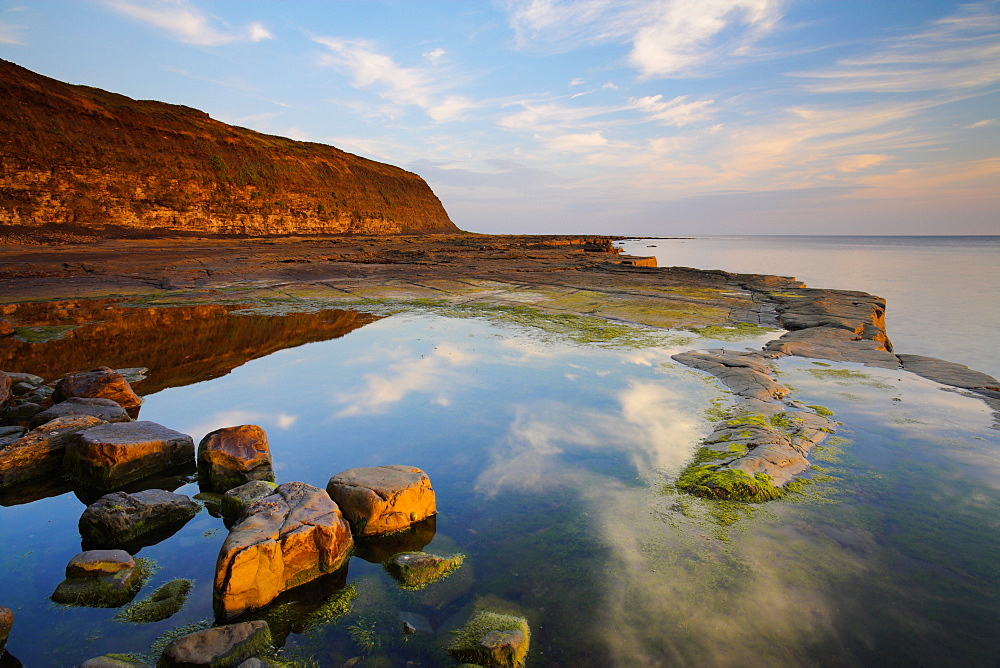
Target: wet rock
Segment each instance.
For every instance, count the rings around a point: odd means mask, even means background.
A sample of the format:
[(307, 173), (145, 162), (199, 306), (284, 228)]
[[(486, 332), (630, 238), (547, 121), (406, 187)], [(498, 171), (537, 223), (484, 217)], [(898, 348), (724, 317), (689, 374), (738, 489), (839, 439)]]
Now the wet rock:
[(14, 614), (10, 609), (0, 605), (0, 654), (2, 654), (7, 640), (11, 631), (14, 620)]
[(12, 444), (27, 433), (27, 429), (17, 425), (9, 425), (7, 426), (0, 426), (0, 450)]
[(21, 397), (35, 390), (35, 386), (31, 384), (23, 382), (14, 382), (12, 379), (12, 384), (10, 389), (13, 396), (17, 397)]
[(135, 548), (153, 544), (176, 532), (199, 512), (200, 506), (186, 496), (162, 490), (148, 490), (134, 493), (116, 492), (103, 496), (85, 509), (79, 521), (79, 528), (85, 548), (101, 548), (122, 547)]
[(193, 581), (184, 579), (175, 579), (160, 586), (147, 598), (129, 605), (118, 614), (115, 618), (133, 623), (151, 623), (161, 621), (170, 617), (180, 610), (186, 601), (192, 587)]
[(403, 552), (417, 552), (423, 550), (433, 539), (436, 533), (436, 516), (432, 516), (413, 524), (404, 531), (374, 536), (355, 536), (355, 556), (371, 563), (382, 564), (393, 556)]
[(71, 398), (43, 410), (33, 416), (30, 423), (33, 428), (59, 417), (70, 415), (89, 415), (109, 423), (131, 421), (131, 417), (120, 405), (110, 399), (96, 398)]
[(428, 477), (422, 470), (415, 467), (400, 465), (354, 468), (339, 473), (332, 477), (327, 486), (327, 491), (332, 499), (337, 503), (348, 520), (355, 535), (376, 535), (404, 530), (412, 524), (436, 514), (436, 499)]
[(260, 480), (255, 480), (231, 489), (221, 496), (220, 511), (223, 518), (234, 523), (238, 521), (252, 504), (273, 493), (277, 487), (276, 483)]
[(448, 651), (457, 660), (486, 667), (507, 668), (519, 668), (524, 665), (530, 642), (530, 631), (527, 621), (521, 617), (485, 611), (479, 611), (463, 626), (457, 630)]
[(406, 552), (395, 555), (383, 564), (384, 569), (399, 583), (401, 588), (409, 590), (418, 590), (445, 577), (460, 567), (464, 560), (464, 555), (458, 554), (451, 557), (443, 557), (423, 552)]
[(206, 435), (199, 444), (198, 453), (199, 484), (203, 490), (225, 491), (254, 480), (273, 481), (274, 476), (270, 451), (266, 434), (263, 429), (255, 425), (243, 425), (219, 429)]
[(133, 558), (128, 552), (118, 549), (110, 550), (92, 550), (80, 553), (73, 557), (67, 565), (66, 570), (66, 576), (78, 578), (87, 577), (97, 577), (135, 568), (136, 564)]
[(4, 372), (0, 370), (0, 408), (6, 405), (12, 397), (12, 391), (11, 393), (12, 383), (11, 378)]
[(37, 403), (21, 399), (10, 402), (3, 413), (3, 421), (9, 424), (23, 425), (25, 426), (30, 425), (32, 419), (36, 415), (44, 410), (44, 406)]
[(266, 622), (259, 620), (211, 628), (186, 635), (176, 639), (167, 646), (157, 664), (158, 668), (206, 666), (213, 667), (236, 666), (256, 655), (269, 653), (273, 650), (271, 633)]
[(429, 620), (422, 615), (413, 612), (401, 611), (399, 617), (404, 634), (415, 634), (419, 633), (434, 636), (434, 630)]
[(1000, 398), (1000, 381), (986, 374), (969, 369), (967, 366), (938, 359), (919, 355), (901, 354), (897, 356), (906, 370), (939, 383), (973, 391), (984, 396), (995, 398)]
[(242, 520), (234, 526), (222, 547), (217, 561), (213, 601), (216, 617), (226, 620), (247, 610), (263, 607), (286, 590), (337, 570), (349, 557), (353, 543), (349, 526), (338, 507), (323, 490), (300, 482), (283, 483), (270, 495), (250, 506)]
[(757, 353), (738, 352), (722, 349), (713, 349), (706, 351), (681, 353), (671, 356), (674, 360), (686, 365), (709, 373), (717, 378), (737, 395), (767, 401), (777, 398), (781, 398), (789, 394), (789, 390), (772, 378), (764, 357)]
[(802, 357), (825, 359), (835, 361), (864, 363), (869, 366), (895, 369), (899, 367), (899, 361), (895, 355), (885, 350), (884, 343), (872, 340), (857, 339), (852, 331), (842, 328), (816, 327), (814, 328), (789, 332), (765, 345), (764, 350), (772, 354), (794, 355)]
[(113, 489), (165, 470), (192, 463), (194, 459), (194, 445), (191, 437), (150, 421), (135, 421), (100, 425), (77, 434), (67, 445), (64, 469), (68, 477), (85, 486), (101, 490)]
[(107, 367), (99, 367), (93, 371), (69, 375), (60, 380), (56, 385), (53, 400), (57, 403), (73, 397), (92, 398), (106, 398), (114, 401), (126, 409), (138, 408), (142, 403), (142, 399), (135, 394), (128, 382), (122, 375)]
[(10, 378), (12, 383), (25, 383), (30, 385), (35, 388), (42, 386), (45, 382), (43, 378), (33, 374), (7, 371), (6, 373)]
[(51, 421), (29, 432), (14, 442), (0, 450), (0, 488), (8, 487), (27, 481), (46, 476), (57, 475), (63, 465), (63, 461), (67, 446), (77, 433), (103, 424), (100, 419), (89, 416), (66, 416)]
[[(125, 551), (106, 551), (102, 550), (95, 556), (84, 553), (75, 556), (70, 563), (75, 573), (86, 573), (82, 575), (71, 575), (71, 568), (67, 566), (67, 578), (59, 584), (51, 596), (52, 601), (67, 605), (108, 608), (119, 607), (132, 600), (141, 588), (144, 579), (140, 568)], [(125, 563), (124, 567), (114, 570), (119, 563)], [(88, 571), (87, 563), (93, 565)], [(128, 561), (115, 561), (116, 558)], [(131, 560), (131, 566), (126, 565)]]
[(13, 335), (14, 331), (12, 324), (8, 321), (4, 319), (0, 319), (0, 337), (4, 337), (8, 336)]

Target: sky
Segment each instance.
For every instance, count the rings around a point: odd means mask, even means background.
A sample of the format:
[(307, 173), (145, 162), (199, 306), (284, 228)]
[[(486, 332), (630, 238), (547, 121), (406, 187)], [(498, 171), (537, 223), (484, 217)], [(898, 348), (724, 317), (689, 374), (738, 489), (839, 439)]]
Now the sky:
[(591, 233), (654, 236), (718, 234), (1000, 234), (1000, 0), (969, 2), (930, 0), (171, 0), (0, 0), (0, 57), (59, 80), (198, 108), (225, 122), (272, 134), (329, 144), (424, 176), (459, 228), (484, 233)]

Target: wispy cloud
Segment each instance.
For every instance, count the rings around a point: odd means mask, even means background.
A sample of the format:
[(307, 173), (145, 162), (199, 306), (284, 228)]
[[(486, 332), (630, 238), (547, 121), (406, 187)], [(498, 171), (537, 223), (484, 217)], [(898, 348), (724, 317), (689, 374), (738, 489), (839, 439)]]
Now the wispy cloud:
[(712, 118), (716, 111), (712, 107), (714, 100), (700, 100), (687, 102), (687, 96), (678, 96), (668, 101), (664, 101), (662, 95), (656, 95), (633, 99), (631, 103), (634, 108), (646, 114), (649, 119), (660, 123), (664, 125), (682, 127), (697, 122), (706, 121)]
[(752, 46), (775, 27), (781, 16), (782, 0), (512, 0), (508, 3), (509, 21), (521, 46), (566, 51), (588, 44), (626, 42), (632, 45), (627, 61), (644, 77), (682, 77), (700, 74), (704, 68), (717, 64), (723, 59), (747, 55)]
[[(430, 69), (418, 67), (404, 67), (387, 55), (378, 51), (373, 43), (365, 40), (352, 40), (321, 36), (313, 37), (314, 41), (326, 47), (328, 51), (322, 55), (320, 62), (352, 77), (352, 86), (359, 88), (375, 87), (381, 97), (397, 105), (412, 105), (424, 110), (432, 120), (439, 122), (457, 119), (462, 113), (475, 107), (474, 103), (465, 97), (448, 93), (449, 85), (437, 79)], [(437, 49), (424, 55), (433, 62), (443, 56), (443, 50)]]
[(1000, 82), (1000, 16), (997, 12), (997, 3), (992, 1), (963, 5), (956, 14), (934, 21), (925, 30), (893, 40), (866, 56), (841, 60), (833, 67), (792, 75), (811, 80), (806, 85), (807, 90), (818, 93), (905, 93), (929, 91), (969, 91), (984, 88)]
[(0, 22), (0, 44), (19, 45), (25, 44), (18, 35), (18, 33), (21, 27), (16, 25)]
[(205, 13), (193, 6), (186, 0), (105, 0), (105, 4), (110, 8), (133, 19), (155, 26), (172, 34), (184, 43), (205, 46), (216, 46), (244, 42), (258, 42), (274, 37), (261, 22), (252, 22), (237, 28), (231, 27), (221, 20)]

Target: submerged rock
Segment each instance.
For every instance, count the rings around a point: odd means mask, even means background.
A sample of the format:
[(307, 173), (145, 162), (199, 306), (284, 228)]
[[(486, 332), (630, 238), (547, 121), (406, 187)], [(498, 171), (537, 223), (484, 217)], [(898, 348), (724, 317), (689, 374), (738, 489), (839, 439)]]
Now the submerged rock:
[(57, 403), (73, 397), (92, 398), (104, 398), (112, 400), (119, 404), (122, 408), (129, 409), (137, 408), (142, 405), (142, 400), (132, 389), (129, 383), (122, 375), (107, 367), (103, 366), (89, 372), (67, 375), (56, 384), (53, 400)]
[(207, 629), (183, 636), (172, 641), (164, 651), (157, 664), (157, 668), (162, 668), (203, 666), (217, 668), (236, 666), (256, 655), (269, 653), (273, 650), (271, 634), (267, 622), (260, 620), (234, 624)]
[(120, 405), (110, 399), (98, 398), (72, 398), (56, 404), (34, 415), (31, 419), (31, 426), (36, 427), (56, 418), (71, 415), (90, 415), (108, 423), (131, 421), (131, 417)]
[(180, 579), (175, 579), (160, 586), (147, 598), (129, 605), (116, 615), (116, 619), (136, 623), (149, 623), (161, 621), (170, 617), (180, 610), (186, 601), (193, 584), (192, 580)]
[(90, 416), (71, 415), (55, 419), (31, 431), (12, 443), (0, 449), (0, 488), (9, 487), (27, 481), (47, 476), (58, 475), (62, 467), (67, 446), (77, 433), (103, 424), (103, 420)]
[(110, 490), (159, 472), (194, 462), (194, 445), (191, 437), (150, 421), (137, 421), (106, 424), (81, 432), (67, 445), (64, 469), (69, 478), (85, 486), (100, 490)]
[(132, 600), (141, 588), (144, 578), (141, 569), (127, 552), (120, 550), (100, 550), (86, 552), (76, 555), (67, 566), (66, 579), (58, 585), (50, 598), (55, 602), (67, 605), (108, 608), (118, 607)]
[(443, 557), (423, 552), (404, 552), (394, 556), (383, 564), (384, 569), (399, 582), (401, 588), (411, 590), (418, 590), (447, 576), (460, 567), (466, 557), (460, 553), (451, 557)]
[(176, 532), (199, 512), (201, 506), (186, 496), (156, 489), (132, 493), (116, 492), (103, 496), (85, 509), (79, 521), (79, 527), (84, 546), (89, 548), (108, 547), (129, 547), (133, 548), (154, 544), (163, 538)]
[(492, 668), (519, 668), (523, 666), (529, 649), (530, 639), (530, 631), (527, 621), (521, 617), (480, 610), (466, 624), (454, 632), (454, 636), (448, 650), (453, 657), (460, 661)]
[(331, 478), (327, 486), (328, 495), (337, 503), (348, 520), (355, 535), (376, 535), (404, 530), (414, 523), (436, 514), (436, 504), (435, 495), (428, 476), (419, 468), (402, 465), (386, 465), (350, 469), (337, 474)]
[(273, 493), (250, 506), (242, 520), (234, 526), (222, 547), (217, 561), (213, 601), (216, 616), (221, 619), (231, 618), (247, 610), (259, 608), (270, 602), (282, 592), (336, 570), (347, 561), (353, 544), (349, 526), (338, 507), (323, 490), (300, 482), (292, 482), (279, 485)]
[(763, 355), (758, 353), (738, 352), (722, 349), (713, 349), (705, 351), (674, 354), (671, 358), (686, 365), (709, 373), (715, 376), (732, 391), (739, 396), (767, 401), (783, 397), (789, 394), (789, 390), (774, 379)]
[(436, 516), (431, 516), (413, 524), (405, 530), (393, 533), (374, 536), (355, 536), (355, 556), (371, 563), (381, 564), (397, 554), (405, 552), (419, 552), (433, 540), (436, 534)]
[(222, 492), (254, 480), (273, 481), (274, 476), (270, 451), (266, 434), (263, 429), (255, 425), (242, 425), (219, 429), (208, 434), (202, 439), (198, 447), (198, 460), (199, 484), (202, 489)]
[(140, 660), (131, 658), (125, 655), (107, 654), (101, 656), (89, 659), (80, 664), (78, 668), (145, 668), (145, 665)]

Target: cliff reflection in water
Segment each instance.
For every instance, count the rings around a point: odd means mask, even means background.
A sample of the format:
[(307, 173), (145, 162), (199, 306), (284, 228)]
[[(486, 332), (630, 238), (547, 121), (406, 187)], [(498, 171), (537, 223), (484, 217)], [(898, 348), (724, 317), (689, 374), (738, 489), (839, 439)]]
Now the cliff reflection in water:
[(50, 380), (103, 365), (115, 368), (148, 367), (148, 378), (136, 384), (137, 393), (148, 395), (170, 387), (178, 387), (222, 376), (251, 360), (263, 357), (279, 350), (339, 337), (380, 318), (370, 314), (334, 309), (280, 315), (232, 314), (244, 306), (216, 304), (162, 307), (130, 306), (119, 300), (95, 299), (0, 306), (0, 313), (17, 327), (36, 328), (75, 327), (59, 338), (42, 343), (30, 343), (11, 337), (0, 338), (0, 370), (34, 373)]

